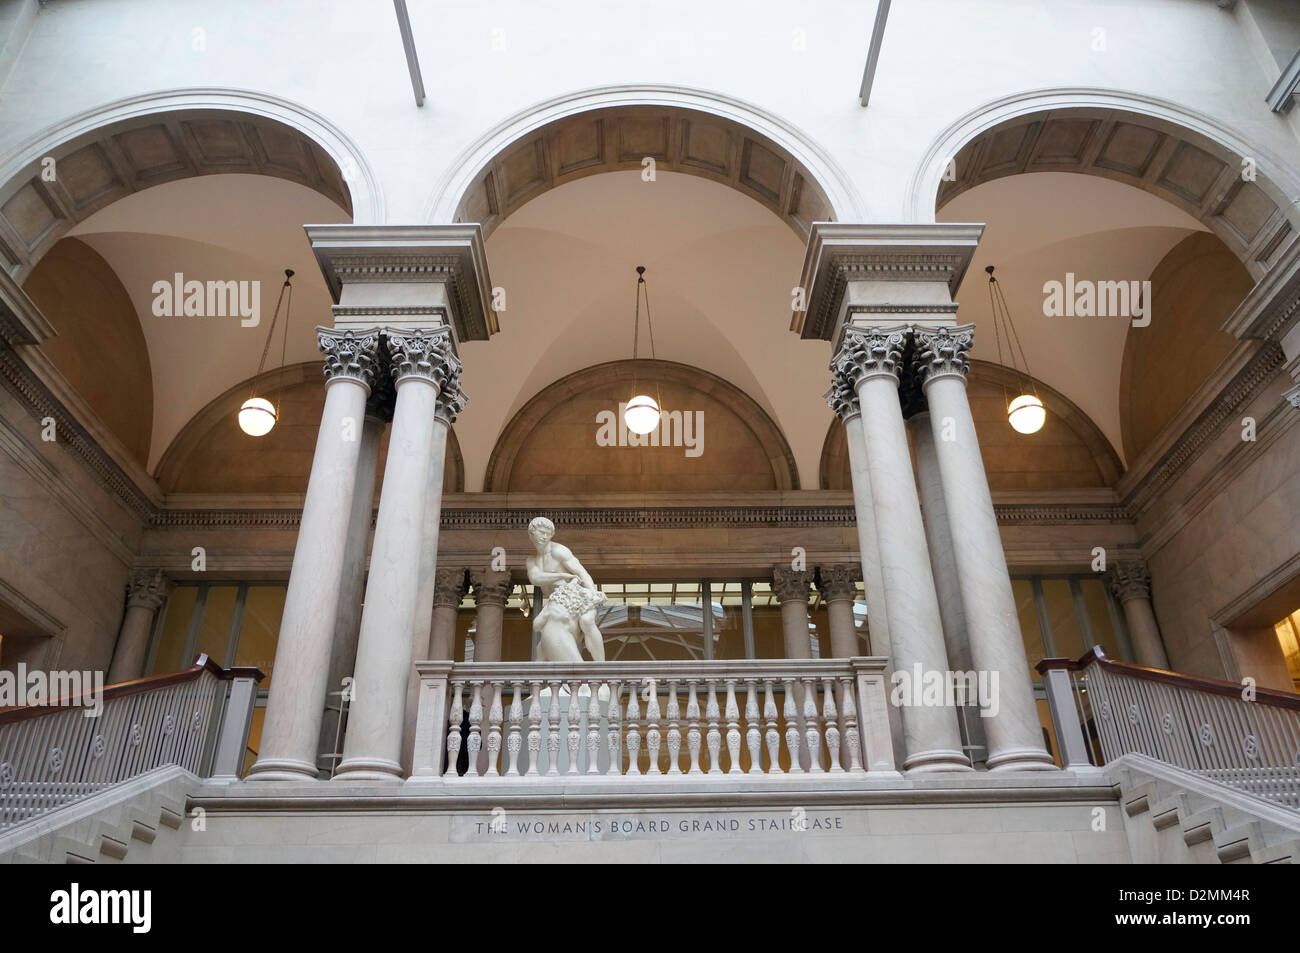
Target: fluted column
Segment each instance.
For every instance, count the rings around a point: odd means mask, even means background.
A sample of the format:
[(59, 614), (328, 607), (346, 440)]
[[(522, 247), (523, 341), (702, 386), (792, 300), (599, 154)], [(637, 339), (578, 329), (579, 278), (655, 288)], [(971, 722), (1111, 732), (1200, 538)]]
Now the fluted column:
[[(113, 684), (138, 678), (142, 675), (156, 612), (164, 602), (170, 589), (170, 583), (159, 569), (132, 570), (128, 581), (126, 607), (108, 675), (108, 683)], [(194, 660), (184, 658), (181, 663), (187, 665)]]
[(424, 564), (430, 537), (425, 520), (438, 521), (426, 508), (435, 507), (440, 514), (441, 480), (430, 475), (430, 467), (441, 462), (437, 447), (439, 430), (445, 441), (444, 425), (435, 420), (453, 406), (452, 419), (465, 402), (459, 387), (460, 363), (454, 351), (449, 327), (424, 330), (385, 329), (396, 393), (396, 402), (377, 520), (355, 669), (355, 699), (351, 707), (343, 758), (334, 780), (394, 780), (400, 778), (404, 717)]
[(470, 573), (476, 606), (475, 643), (474, 661), (479, 662), (499, 662), (502, 656), (502, 633), (504, 606), (513, 588), (509, 571), (483, 570)]
[(773, 591), (780, 605), (785, 656), (794, 659), (807, 659), (812, 657), (809, 633), (808, 601), (812, 573), (783, 566), (776, 566), (773, 571)]
[(855, 567), (837, 564), (821, 567), (819, 576), (822, 595), (827, 607), (832, 658), (846, 658), (861, 655), (854, 616), (854, 601), (856, 593), (857, 572)]
[(951, 534), (951, 545), (960, 588), (973, 669), (987, 674), (991, 691), (993, 673), (997, 673), (996, 715), (982, 719), (988, 743), (989, 770), (1055, 769), (1050, 755), (1046, 752), (1019, 625), (1019, 619), (996, 518), (967, 396), (968, 352), (973, 343), (974, 324), (955, 328), (919, 329), (915, 331), (916, 371), (929, 405), (933, 442)]
[(325, 356), (326, 398), (296, 544), (277, 645), (273, 678), (262, 732), (259, 758), (249, 776), (261, 780), (300, 780), (316, 778), (316, 757), (329, 671), (332, 637), (337, 624), (342, 576), (354, 501), (367, 399), (375, 379), (375, 363), (378, 356), (378, 329), (342, 330), (318, 328), (318, 343)]
[(434, 602), (429, 658), (433, 660), (454, 659), (454, 643), (458, 610), (465, 591), (464, 568), (438, 568), (435, 575)]
[(832, 364), (832, 385), (824, 398), (844, 425), (849, 461), (862, 576), (864, 582), (868, 619), (868, 636), (872, 654), (879, 656), (892, 656), (887, 610), (871, 496), (870, 476), (866, 456), (866, 441), (853, 374)]
[[(872, 502), (895, 671), (914, 681), (918, 665), (923, 673), (945, 673), (948, 668), (941, 621), (898, 392), (900, 367), (909, 329), (904, 327), (850, 327), (845, 330), (831, 370), (854, 380), (863, 420)], [(912, 771), (969, 770), (969, 761), (960, 749), (960, 737), (954, 708), (914, 703), (901, 708), (906, 756), (903, 767)], [(921, 694), (919, 684), (912, 696)]]
[(1121, 603), (1137, 663), (1147, 667), (1168, 670), (1169, 664), (1152, 605), (1149, 572), (1145, 562), (1138, 560), (1124, 560), (1115, 564), (1107, 577), (1113, 595)]
[(361, 435), (361, 445), (344, 557), (344, 568), (339, 590), (339, 605), (332, 642), (329, 673), (318, 748), (318, 765), (323, 775), (327, 776), (336, 762), (342, 738), (339, 733), (345, 680), (353, 675), (362, 609), (377, 468), (378, 449), (386, 421), (391, 419), (393, 394), (390, 383), (378, 378), (369, 399)]

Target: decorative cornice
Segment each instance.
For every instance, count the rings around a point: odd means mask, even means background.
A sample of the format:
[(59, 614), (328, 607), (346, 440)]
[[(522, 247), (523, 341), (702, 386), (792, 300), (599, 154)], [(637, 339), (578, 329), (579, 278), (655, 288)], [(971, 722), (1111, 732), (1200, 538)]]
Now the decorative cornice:
[(1106, 578), (1111, 591), (1117, 600), (1123, 602), (1135, 599), (1150, 600), (1151, 596), (1149, 571), (1146, 563), (1140, 560), (1123, 560), (1115, 563)]
[(316, 330), (319, 348), (325, 357), (323, 371), (326, 381), (347, 379), (362, 383), (368, 390), (373, 388), (380, 359), (380, 328), (360, 330), (327, 328), (318, 326)]
[(791, 602), (808, 602), (812, 573), (806, 570), (796, 570), (786, 566), (776, 566), (773, 570), (772, 590), (780, 603)]
[(160, 569), (137, 569), (130, 573), (127, 589), (127, 606), (145, 608), (155, 612), (163, 604), (171, 587), (171, 583)]
[(38, 344), (57, 333), (37, 306), (8, 272), (0, 267), (0, 339), (11, 346)]
[(973, 346), (975, 324), (969, 324), (952, 328), (942, 327), (933, 330), (914, 328), (912, 334), (914, 344), (913, 357), (913, 370), (923, 390), (931, 381), (947, 377), (955, 377), (965, 383), (970, 367), (968, 354)]
[(856, 594), (856, 586), (860, 572), (859, 568), (848, 564), (835, 564), (828, 566), (820, 566), (818, 575), (819, 587), (826, 602), (853, 600)]

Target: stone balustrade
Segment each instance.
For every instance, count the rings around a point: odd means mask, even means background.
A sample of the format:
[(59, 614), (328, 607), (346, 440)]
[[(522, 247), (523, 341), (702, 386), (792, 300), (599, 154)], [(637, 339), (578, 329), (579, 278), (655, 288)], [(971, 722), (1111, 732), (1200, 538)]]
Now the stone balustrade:
[(609, 662), (601, 663), (417, 663), (420, 685), (412, 779), (485, 784), (501, 778), (535, 783), (580, 778), (620, 779), (629, 783), (662, 777), (854, 775), (895, 771), (889, 728), (884, 658)]

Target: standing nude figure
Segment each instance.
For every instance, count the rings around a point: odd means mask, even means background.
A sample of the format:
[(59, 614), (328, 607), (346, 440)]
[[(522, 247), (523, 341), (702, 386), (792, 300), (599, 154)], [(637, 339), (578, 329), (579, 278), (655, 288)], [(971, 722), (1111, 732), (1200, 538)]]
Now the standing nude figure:
[(539, 633), (537, 656), (538, 661), (584, 661), (581, 650), (584, 645), (594, 661), (605, 661), (603, 637), (596, 623), (596, 610), (606, 599), (580, 562), (566, 546), (552, 541), (555, 530), (554, 524), (544, 517), (537, 517), (529, 523), (528, 532), (536, 553), (525, 561), (529, 582), (540, 589), (547, 600), (533, 622), (533, 630)]

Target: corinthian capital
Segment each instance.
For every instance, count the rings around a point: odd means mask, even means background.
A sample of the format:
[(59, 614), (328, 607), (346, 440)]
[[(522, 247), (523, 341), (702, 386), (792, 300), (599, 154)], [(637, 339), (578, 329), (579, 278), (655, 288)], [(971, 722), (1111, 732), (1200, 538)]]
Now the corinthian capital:
[(845, 362), (843, 367), (838, 354), (830, 364), (832, 379), (830, 388), (823, 396), (827, 403), (840, 420), (845, 422), (860, 414), (860, 405), (856, 390), (856, 378), (852, 373), (851, 362)]
[(318, 345), (325, 357), (324, 374), (327, 382), (337, 379), (348, 379), (358, 381), (372, 389), (375, 383), (379, 349), (379, 328), (360, 330), (317, 327)]
[(942, 327), (933, 330), (918, 328), (914, 330), (916, 368), (918, 377), (923, 387), (933, 380), (948, 376), (960, 378), (965, 381), (970, 365), (967, 355), (973, 344), (975, 325), (971, 324), (952, 328)]
[(467, 396), (461, 388), (460, 383), (460, 365), (457, 363), (452, 374), (442, 382), (436, 404), (435, 417), (441, 420), (449, 426), (453, 424), (466, 405), (468, 400)]
[(860, 380), (880, 376), (886, 376), (898, 380), (902, 358), (910, 329), (906, 326), (889, 327), (850, 328), (846, 330), (833, 366), (838, 363), (853, 382), (855, 388)]
[(476, 605), (504, 605), (513, 589), (510, 573), (506, 571), (488, 570), (470, 572)]
[(170, 583), (160, 570), (150, 569), (132, 570), (129, 577), (127, 592), (127, 607), (140, 607), (155, 611), (161, 606), (170, 589)]
[(859, 572), (857, 568), (843, 563), (820, 567), (820, 588), (826, 602), (853, 600), (856, 594), (856, 584)]
[(1150, 600), (1150, 575), (1145, 562), (1138, 560), (1125, 560), (1114, 564), (1112, 570), (1108, 575), (1108, 581), (1113, 595), (1121, 602), (1137, 599)]
[(465, 573), (464, 569), (458, 568), (439, 568), (435, 571), (434, 594), (434, 605), (454, 608), (459, 606), (465, 591), (464, 577)]
[(773, 591), (780, 603), (792, 601), (801, 601), (807, 604), (812, 574), (805, 570), (794, 570), (787, 566), (775, 566), (773, 572)]
[(384, 329), (390, 356), (390, 372), (395, 383), (412, 377), (425, 379), (433, 383), (441, 390), (449, 379), (455, 378), (457, 382), (462, 366), (454, 351), (449, 328), (441, 327), (432, 330), (389, 328)]

